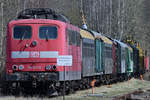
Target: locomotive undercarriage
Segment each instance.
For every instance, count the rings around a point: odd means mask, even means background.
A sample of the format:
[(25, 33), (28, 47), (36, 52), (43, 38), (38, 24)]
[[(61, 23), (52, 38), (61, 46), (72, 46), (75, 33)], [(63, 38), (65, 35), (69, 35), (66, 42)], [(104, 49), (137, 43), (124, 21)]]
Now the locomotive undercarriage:
[(57, 83), (55, 82), (50, 82), (46, 81), (38, 82), (35, 83), (35, 81), (19, 82), (21, 81), (16, 81), (12, 82), (5, 82), (5, 87), (3, 87), (3, 91), (1, 91), (5, 94), (9, 94), (9, 95), (11, 94), (20, 96), (18, 95), (32, 95), (36, 94), (45, 95), (45, 94), (49, 96), (58, 95), (58, 92), (56, 91), (57, 87), (55, 84)]
[(101, 75), (97, 76), (85, 77), (80, 80), (65, 81), (51, 80), (39, 80), (31, 78), (33, 79), (29, 81), (6, 81), (3, 88), (3, 92), (6, 94), (20, 95), (24, 94), (31, 95), (37, 94), (51, 96), (55, 96), (68, 94), (73, 93), (77, 90), (82, 90), (86, 89), (91, 88), (91, 83), (93, 80), (94, 79), (96, 80), (95, 85), (96, 86), (105, 85), (103, 84), (108, 85), (119, 81), (123, 81), (127, 79), (128, 79), (126, 75), (122, 74), (115, 75), (109, 74), (105, 75)]
[(55, 93), (57, 86), (59, 86), (58, 77), (58, 73), (53, 72), (51, 73), (40, 73), (42, 72), (36, 73), (28, 72), (24, 72), (18, 73), (20, 72), (17, 72), (7, 75), (6, 80), (4, 83), (3, 92), (7, 94), (9, 93), (17, 95), (21, 95), (19, 94), (22, 93), (22, 92), (27, 94), (31, 93), (29, 94), (40, 93), (45, 94), (43, 93), (49, 94), (51, 95)]

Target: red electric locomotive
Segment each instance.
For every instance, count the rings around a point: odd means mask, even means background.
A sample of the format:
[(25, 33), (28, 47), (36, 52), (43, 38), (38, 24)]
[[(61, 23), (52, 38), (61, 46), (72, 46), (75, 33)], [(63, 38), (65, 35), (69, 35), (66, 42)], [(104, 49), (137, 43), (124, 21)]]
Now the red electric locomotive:
[[(10, 88), (12, 89), (12, 86), (15, 90), (21, 87), (25, 89), (32, 88), (30, 87), (41, 88), (41, 84), (45, 91), (46, 90), (50, 92), (57, 89), (61, 92), (63, 88), (63, 84), (64, 80), (76, 80), (81, 79), (81, 56), (80, 39), (76, 39), (81, 37), (79, 36), (80, 29), (76, 27), (66, 23), (59, 21), (60, 16), (52, 13), (51, 10), (39, 9), (39, 11), (32, 9), (33, 10), (27, 10), (21, 13), (25, 14), (24, 18), (20, 17), (18, 17), (19, 19), (11, 21), (8, 25), (7, 40), (7, 51), (6, 72), (7, 72), (6, 77), (6, 81), (7, 81)], [(73, 60), (72, 65), (64, 68), (64, 66), (60, 66), (57, 61), (58, 56), (69, 56), (67, 55), (71, 55)], [(43, 20), (37, 17), (43, 15), (43, 11), (44, 13), (46, 18), (44, 18)], [(30, 19), (31, 15), (36, 18)], [(32, 14), (27, 14), (27, 12), (31, 13), (32, 11)], [(48, 10), (51, 14), (49, 16)], [(46, 17), (50, 17), (50, 19), (49, 19)], [(54, 20), (56, 18), (59, 20)], [(73, 42), (68, 42), (70, 40)], [(63, 16), (62, 19), (64, 18), (65, 21), (65, 19)]]
[[(103, 83), (107, 84), (114, 81), (126, 79), (132, 73), (137, 71), (139, 63), (138, 60), (139, 55), (137, 49), (134, 50), (125, 44), (117, 40), (110, 39), (102, 34), (89, 30), (79, 28), (70, 24), (67, 18), (62, 15), (56, 13), (50, 9), (42, 8), (36, 9), (27, 9), (18, 14), (18, 18), (8, 23), (7, 42), (7, 49), (6, 72), (6, 85), (7, 90), (11, 90), (6, 92), (12, 92), (12, 90), (16, 91), (13, 93), (21, 93), (20, 91), (28, 92), (39, 89), (39, 91), (52, 95), (56, 93), (70, 92), (71, 91), (78, 88), (82, 89), (89, 88), (93, 79), (96, 80), (96, 85)], [(132, 53), (136, 55), (132, 62)], [(134, 63), (134, 69), (132, 68)]]

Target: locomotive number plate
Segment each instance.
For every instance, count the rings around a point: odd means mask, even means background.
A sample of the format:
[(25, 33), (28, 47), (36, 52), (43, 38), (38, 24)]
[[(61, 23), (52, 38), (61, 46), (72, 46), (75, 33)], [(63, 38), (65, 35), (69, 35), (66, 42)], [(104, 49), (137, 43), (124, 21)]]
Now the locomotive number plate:
[(40, 52), (36, 51), (32, 52), (30, 52), (30, 58), (39, 58), (40, 56)]

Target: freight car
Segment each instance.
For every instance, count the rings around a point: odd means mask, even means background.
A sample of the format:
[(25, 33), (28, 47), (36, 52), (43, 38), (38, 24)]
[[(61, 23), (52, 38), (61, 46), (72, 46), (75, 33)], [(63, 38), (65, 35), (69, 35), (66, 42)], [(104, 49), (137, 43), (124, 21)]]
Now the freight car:
[[(7, 49), (6, 72), (6, 86), (8, 90), (18, 93), (22, 91), (28, 92), (30, 88), (34, 89), (38, 89), (49, 95), (56, 93), (61, 94), (65, 89), (65, 92), (70, 92), (76, 89), (82, 89), (89, 88), (92, 80), (95, 79), (97, 84), (103, 83), (107, 83), (125, 79), (132, 73), (134, 72), (134, 67), (138, 67), (133, 55), (135, 50), (134, 50), (126, 44), (117, 40), (112, 39), (105, 36), (101, 33), (96, 32), (89, 30), (84, 29), (71, 25), (67, 19), (63, 16), (54, 12), (51, 9), (39, 8), (37, 9), (28, 9), (23, 11), (19, 14), (18, 19), (12, 21), (8, 23), (7, 42)], [(71, 56), (72, 64), (69, 66), (58, 65), (58, 58), (61, 56)]]
[(144, 74), (145, 72), (149, 70), (149, 56), (147, 56), (147, 54), (145, 50), (143, 49), (142, 48), (139, 42), (135, 41), (132, 36), (127, 36), (125, 40), (125, 41), (133, 50), (133, 62), (134, 66), (133, 64), (134, 68), (133, 66), (134, 70), (132, 71), (135, 71), (131, 74), (135, 74), (132, 76), (136, 76), (136, 77), (140, 75), (140, 74)]

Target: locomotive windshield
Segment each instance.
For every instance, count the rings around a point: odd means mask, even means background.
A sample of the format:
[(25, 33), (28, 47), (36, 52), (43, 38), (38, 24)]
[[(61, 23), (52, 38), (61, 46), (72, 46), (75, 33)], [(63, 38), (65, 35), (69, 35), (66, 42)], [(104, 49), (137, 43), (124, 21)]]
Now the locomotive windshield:
[(13, 30), (13, 35), (14, 39), (22, 39), (20, 40), (26, 39), (30, 39), (32, 35), (32, 30), (31, 26), (15, 26)]
[(41, 26), (39, 29), (39, 37), (42, 39), (47, 39), (45, 40), (52, 39), (56, 39), (57, 37), (57, 27), (55, 26)]

